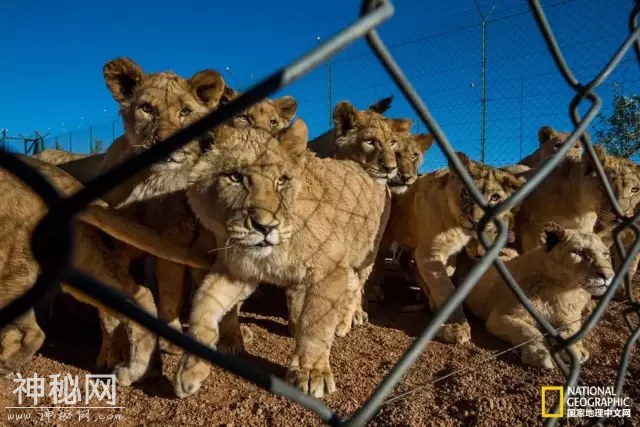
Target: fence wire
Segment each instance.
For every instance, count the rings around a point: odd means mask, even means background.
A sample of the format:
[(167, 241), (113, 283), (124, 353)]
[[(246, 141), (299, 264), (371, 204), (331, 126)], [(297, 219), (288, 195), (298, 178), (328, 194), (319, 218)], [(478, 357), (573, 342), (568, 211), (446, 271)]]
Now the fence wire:
[[(629, 16), (629, 35), (606, 64), (590, 81), (583, 83), (577, 78), (568, 64), (539, 1), (531, 0), (529, 4), (536, 22), (561, 76), (574, 95), (569, 107), (569, 114), (574, 127), (566, 144), (535, 172), (526, 184), (506, 200), (492, 207), (487, 204), (460, 161), (446, 135), (391, 54), (377, 32), (376, 27), (394, 14), (394, 7), (389, 0), (365, 0), (362, 4), (360, 18), (341, 32), (248, 90), (232, 102), (212, 112), (189, 127), (181, 130), (166, 140), (98, 177), (78, 193), (64, 198), (37, 172), (8, 152), (0, 151), (0, 165), (30, 186), (48, 206), (49, 210), (32, 235), (32, 251), (40, 267), (40, 274), (33, 288), (0, 311), (0, 325), (5, 325), (26, 311), (58, 283), (63, 281), (139, 323), (146, 328), (189, 352), (237, 375), (268, 391), (288, 398), (310, 409), (327, 424), (337, 426), (361, 426), (374, 416), (424, 348), (435, 336), (440, 326), (464, 299), (485, 272), (493, 264), (520, 301), (544, 330), (556, 362), (566, 377), (565, 391), (576, 384), (580, 373), (580, 363), (571, 346), (593, 329), (622, 281), (634, 258), (640, 251), (640, 229), (637, 224), (640, 214), (630, 218), (624, 216), (601, 164), (585, 132), (602, 108), (602, 100), (595, 92), (619, 65), (627, 52), (634, 49), (636, 58), (640, 63), (640, 30), (637, 23), (640, 10), (640, 0), (635, 1)], [(433, 317), (429, 323), (363, 405), (352, 416), (342, 419), (320, 401), (305, 394), (281, 380), (237, 358), (224, 355), (182, 334), (136, 306), (134, 302), (123, 294), (72, 268), (73, 217), (91, 201), (153, 163), (256, 102), (293, 82), (363, 35), (371, 50), (425, 125), (435, 137), (440, 148), (474, 199), (486, 211), (477, 230), (486, 253)], [(578, 139), (594, 165), (610, 202), (620, 222), (613, 232), (616, 249), (624, 261), (608, 289), (578, 332), (567, 338), (562, 338), (557, 330), (534, 309), (499, 257), (500, 250), (507, 243), (508, 229), (495, 217), (520, 203), (551, 173)], [(615, 382), (615, 391), (618, 398), (622, 392), (630, 355), (640, 337), (640, 326), (628, 321), (631, 333), (626, 343)], [(628, 228), (634, 232), (636, 240), (627, 254), (619, 234)], [(489, 222), (494, 222), (500, 232), (491, 245), (482, 232)], [(634, 298), (628, 280), (625, 285), (627, 295), (631, 302), (630, 311), (640, 316), (640, 306)], [(572, 356), (568, 367), (557, 355), (562, 349)], [(589, 109), (584, 116), (580, 116), (579, 107), (586, 103)], [(545, 425), (552, 426), (558, 422), (557, 418), (548, 418)], [(557, 411), (560, 402), (556, 402), (553, 411)], [(592, 421), (595, 425), (604, 419)]]

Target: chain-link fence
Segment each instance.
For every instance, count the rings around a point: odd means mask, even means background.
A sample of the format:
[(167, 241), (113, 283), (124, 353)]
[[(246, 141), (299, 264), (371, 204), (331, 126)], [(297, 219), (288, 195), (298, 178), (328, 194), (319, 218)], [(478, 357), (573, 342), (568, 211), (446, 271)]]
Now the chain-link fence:
[[(629, 227), (638, 235), (640, 230), (636, 223), (640, 215), (630, 219), (624, 216), (601, 164), (585, 132), (603, 108), (603, 100), (595, 91), (606, 91), (605, 81), (611, 81), (614, 72), (624, 72), (624, 67), (637, 67), (640, 60), (640, 30), (637, 23), (640, 1), (628, 5), (626, 24), (629, 33), (606, 57), (580, 72), (583, 79), (577, 77), (556, 37), (563, 33), (553, 25), (553, 16), (572, 1), (550, 4), (548, 11), (543, 9), (539, 1), (531, 0), (529, 20), (533, 20), (546, 46), (538, 55), (550, 55), (564, 84), (563, 93), (569, 107), (569, 119), (564, 123), (571, 133), (567, 144), (537, 170), (527, 183), (506, 200), (492, 207), (485, 201), (458, 157), (444, 129), (457, 132), (455, 118), (441, 126), (418, 94), (417, 88), (430, 99), (437, 100), (438, 86), (427, 79), (423, 82), (419, 75), (413, 76), (420, 85), (414, 87), (378, 35), (376, 27), (394, 14), (393, 6), (389, 1), (367, 0), (363, 2), (361, 17), (354, 23), (304, 56), (252, 87), (236, 99), (143, 153), (95, 179), (81, 191), (62, 199), (45, 179), (24, 163), (4, 151), (0, 152), (0, 166), (19, 177), (41, 196), (50, 209), (35, 231), (32, 239), (34, 255), (42, 271), (35, 284), (28, 292), (0, 311), (0, 324), (4, 325), (23, 313), (62, 279), (75, 288), (130, 318), (186, 350), (262, 387), (299, 403), (314, 412), (325, 422), (332, 425), (362, 425), (372, 418), (411, 365), (436, 334), (440, 326), (462, 302), (483, 274), (493, 263), (514, 293), (546, 333), (555, 361), (566, 377), (565, 389), (575, 385), (580, 374), (580, 363), (571, 345), (580, 340), (594, 328), (620, 284), (633, 259), (640, 251), (638, 240), (627, 254), (618, 238), (619, 233)], [(440, 149), (485, 214), (477, 228), (482, 231), (492, 220), (500, 232), (491, 246), (479, 232), (480, 239), (487, 250), (485, 254), (451, 295), (365, 403), (346, 419), (341, 419), (324, 404), (238, 358), (224, 355), (183, 335), (137, 307), (119, 293), (74, 269), (71, 265), (72, 217), (95, 198), (209, 129), (239, 113), (250, 105), (288, 85), (325, 61), (352, 41), (364, 35), (374, 55), (365, 59), (385, 70), (422, 123), (436, 138)], [(511, 209), (523, 201), (559, 163), (579, 138), (586, 154), (594, 164), (608, 198), (620, 222), (614, 231), (617, 251), (622, 252), (624, 262), (607, 290), (580, 330), (573, 336), (564, 338), (531, 304), (499, 258), (500, 249), (507, 243), (508, 231), (502, 223), (495, 219), (500, 212)], [(640, 327), (627, 320), (631, 332), (621, 360), (615, 387), (618, 396), (622, 393), (629, 357), (640, 335)], [(437, 58), (443, 72), (465, 65)], [(517, 127), (496, 130), (512, 141), (516, 141)], [(513, 81), (503, 80), (505, 88), (518, 87), (524, 77), (517, 75)], [(455, 94), (447, 96), (442, 108), (456, 109)], [(627, 284), (627, 297), (632, 300), (632, 311), (638, 314), (640, 308)], [(567, 366), (558, 355), (561, 349), (571, 354), (571, 363)], [(576, 17), (576, 31), (590, 27), (589, 21), (580, 21), (579, 13)], [(497, 94), (491, 96), (497, 107), (499, 99), (508, 108), (515, 101), (501, 98)], [(498, 161), (510, 162), (518, 159), (514, 151)], [(551, 120), (557, 120), (559, 109), (544, 116)], [(536, 80), (529, 76), (524, 84), (531, 88)], [(570, 51), (582, 50), (586, 46), (567, 46)], [(550, 417), (545, 424), (554, 426), (558, 420)], [(487, 107), (487, 124), (493, 113)], [(487, 148), (492, 134), (487, 128)], [(450, 46), (455, 47), (464, 40), (458, 39)], [(527, 107), (536, 113), (545, 109)], [(628, 74), (637, 73), (637, 68), (630, 68)], [(466, 64), (474, 68), (478, 63), (473, 61)], [(527, 92), (528, 97), (535, 97), (537, 92)], [(471, 117), (469, 126), (478, 125)], [(516, 19), (525, 15), (517, 15), (508, 19)], [(462, 30), (456, 37), (465, 37)], [(493, 21), (494, 28), (501, 23)], [(425, 46), (425, 55), (431, 51)], [(489, 21), (488, 35), (492, 31)]]

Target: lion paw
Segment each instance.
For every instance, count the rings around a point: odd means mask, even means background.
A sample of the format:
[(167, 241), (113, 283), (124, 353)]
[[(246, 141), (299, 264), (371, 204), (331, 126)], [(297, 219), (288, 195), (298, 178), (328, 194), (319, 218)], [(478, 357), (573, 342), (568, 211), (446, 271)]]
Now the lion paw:
[(554, 368), (554, 362), (551, 355), (546, 347), (540, 343), (528, 345), (523, 347), (521, 351), (521, 359), (524, 364), (531, 366), (550, 370)]
[(364, 325), (368, 323), (368, 316), (367, 312), (361, 309), (355, 311), (352, 321), (352, 325), (355, 326), (360, 326)]
[(98, 368), (114, 369), (118, 365), (127, 361), (129, 352), (128, 347), (128, 342), (119, 339), (115, 336), (112, 337), (103, 341), (101, 348), (96, 360), (96, 364)]
[(352, 326), (353, 321), (347, 321), (346, 319), (342, 319), (338, 324), (336, 327), (335, 331), (335, 335), (339, 337), (343, 337), (347, 335), (350, 331)]
[[(578, 342), (570, 347), (575, 352), (580, 363), (586, 362), (590, 358), (590, 354), (582, 342)], [(569, 352), (563, 350), (558, 353), (561, 359), (567, 363), (571, 363), (572, 358)]]
[(174, 389), (175, 393), (178, 398), (184, 398), (197, 392), (206, 378), (207, 378), (210, 372), (210, 369), (208, 364), (194, 356), (188, 355), (183, 355), (174, 381)]
[(146, 369), (140, 364), (129, 365), (122, 363), (114, 367), (113, 373), (116, 378), (117, 384), (121, 386), (129, 386), (143, 379), (161, 377), (161, 371), (155, 367), (150, 367)]
[(443, 324), (439, 331), (438, 336), (441, 340), (447, 343), (458, 344), (465, 344), (471, 340), (471, 329), (467, 321), (460, 323), (449, 323)]
[[(162, 352), (169, 354), (175, 355), (179, 355), (183, 353), (183, 349), (180, 347), (168, 341), (161, 337), (160, 342), (160, 348)], [(182, 332), (182, 327), (180, 322), (178, 319), (174, 319), (174, 320), (168, 323), (168, 325), (180, 332)]]
[(333, 375), (330, 368), (327, 366), (324, 370), (312, 369), (306, 369), (295, 366), (290, 366), (286, 374), (286, 380), (306, 393), (318, 398), (322, 398), (325, 394), (329, 394), (335, 391), (336, 387)]
[(252, 341), (253, 337), (252, 331), (246, 326), (242, 325), (239, 330), (229, 332), (221, 336), (217, 345), (217, 349), (224, 354), (231, 355), (238, 355), (245, 352), (245, 342), (248, 343)]

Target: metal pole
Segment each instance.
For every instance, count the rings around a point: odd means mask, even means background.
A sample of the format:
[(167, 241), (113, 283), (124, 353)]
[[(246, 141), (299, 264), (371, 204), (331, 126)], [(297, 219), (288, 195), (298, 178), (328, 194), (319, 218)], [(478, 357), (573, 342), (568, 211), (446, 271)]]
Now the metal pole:
[(328, 76), (328, 100), (329, 122), (329, 128), (333, 128), (332, 108), (333, 104), (332, 103), (332, 78), (331, 65), (331, 61), (329, 60), (327, 64)]
[(92, 134), (92, 126), (90, 126), (89, 129), (89, 153), (93, 153), (93, 149)]
[(523, 134), (524, 107), (523, 100), (524, 100), (523, 91), (524, 83), (524, 79), (525, 78), (521, 77), (520, 84), (520, 127), (519, 150), (519, 159), (522, 159)]
[(486, 25), (489, 18), (497, 6), (497, 0), (494, 4), (488, 15), (485, 16), (476, 0), (475, 3), (481, 18), (481, 133), (480, 137), (481, 149), (481, 161), (485, 163), (486, 123), (486, 44)]
[(486, 129), (486, 19), (483, 18), (481, 26), (482, 30), (481, 39), (481, 133), (480, 137), (481, 147), (481, 162), (485, 163), (485, 151)]

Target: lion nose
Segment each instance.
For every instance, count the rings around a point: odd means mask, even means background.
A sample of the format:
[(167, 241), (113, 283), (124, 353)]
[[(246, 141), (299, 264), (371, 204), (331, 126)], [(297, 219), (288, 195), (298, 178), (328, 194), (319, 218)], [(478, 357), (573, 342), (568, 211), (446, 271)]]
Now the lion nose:
[(383, 164), (382, 167), (383, 171), (384, 171), (388, 174), (392, 174), (397, 171), (397, 167), (394, 165)]
[(248, 213), (250, 226), (255, 230), (261, 233), (265, 236), (278, 225), (278, 221), (271, 215), (261, 210), (254, 209), (250, 209)]

